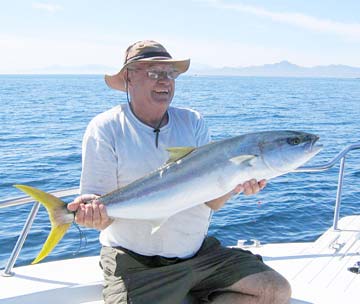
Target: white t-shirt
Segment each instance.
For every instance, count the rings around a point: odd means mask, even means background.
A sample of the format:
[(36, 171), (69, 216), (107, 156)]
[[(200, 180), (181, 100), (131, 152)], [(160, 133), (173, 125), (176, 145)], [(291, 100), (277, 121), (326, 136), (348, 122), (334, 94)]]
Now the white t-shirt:
[[(80, 186), (81, 194), (89, 193), (104, 194), (124, 186), (158, 168), (168, 160), (168, 153), (165, 148), (184, 146), (200, 146), (206, 144), (210, 141), (210, 135), (204, 121), (198, 112), (188, 109), (169, 107), (168, 111), (169, 117), (168, 123), (160, 129), (157, 148), (155, 144), (156, 133), (154, 133), (154, 129), (144, 124), (135, 117), (128, 104), (122, 104), (95, 117), (90, 123), (84, 135), (83, 146), (82, 172)], [(155, 255), (184, 258), (193, 256), (199, 249), (207, 232), (212, 213), (211, 209), (205, 204), (200, 205), (181, 212), (169, 218), (155, 233), (151, 234), (152, 226), (150, 222), (139, 220), (116, 219), (111, 225), (100, 233), (100, 242), (106, 246), (120, 246), (141, 254), (150, 256)]]

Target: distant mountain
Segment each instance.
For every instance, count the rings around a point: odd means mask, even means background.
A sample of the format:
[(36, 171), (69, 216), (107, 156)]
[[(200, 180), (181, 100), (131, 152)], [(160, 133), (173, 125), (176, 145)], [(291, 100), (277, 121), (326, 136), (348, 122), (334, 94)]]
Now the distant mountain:
[[(186, 75), (202, 75), (235, 76), (254, 76), (289, 77), (327, 77), (350, 78), (360, 78), (360, 68), (343, 65), (334, 65), (307, 67), (303, 67), (286, 61), (282, 61), (277, 63), (257, 66), (237, 67), (226, 67), (218, 68), (203, 64), (192, 62), (189, 71)], [(118, 72), (121, 66), (120, 62), (119, 65), (114, 67), (93, 64), (77, 66), (73, 66), (55, 65), (36, 69), (13, 71), (12, 74), (98, 74), (102, 75), (107, 74), (114, 74)]]
[(205, 75), (234, 76), (261, 76), (284, 77), (328, 77), (351, 78), (360, 78), (360, 68), (343, 65), (329, 65), (325, 66), (303, 67), (291, 63), (287, 61), (280, 61), (282, 62), (271, 64), (267, 64), (259, 66), (237, 67), (229, 67), (217, 68), (206, 66), (200, 66), (194, 65), (189, 72), (190, 74)]

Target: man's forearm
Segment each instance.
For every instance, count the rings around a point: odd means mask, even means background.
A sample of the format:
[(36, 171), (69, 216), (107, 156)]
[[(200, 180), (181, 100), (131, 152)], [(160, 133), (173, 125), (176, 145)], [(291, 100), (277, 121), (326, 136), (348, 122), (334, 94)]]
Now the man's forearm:
[(219, 210), (226, 202), (226, 201), (230, 199), (233, 194), (234, 194), (233, 191), (230, 192), (216, 199), (210, 201), (205, 203), (209, 206), (209, 207), (215, 211)]
[(258, 193), (261, 190), (266, 186), (266, 180), (264, 179), (259, 182), (258, 183), (256, 179), (252, 179), (252, 180), (246, 182), (242, 184), (237, 185), (233, 190), (226, 194), (216, 199), (210, 201), (205, 203), (212, 209), (216, 211), (220, 209), (232, 196), (241, 192), (244, 192), (245, 195), (250, 195)]

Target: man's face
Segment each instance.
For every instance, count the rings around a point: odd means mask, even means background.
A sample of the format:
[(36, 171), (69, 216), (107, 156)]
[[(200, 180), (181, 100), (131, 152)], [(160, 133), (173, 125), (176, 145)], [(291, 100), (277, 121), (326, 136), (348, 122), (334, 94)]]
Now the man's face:
[(169, 105), (174, 95), (175, 85), (175, 79), (178, 75), (178, 74), (173, 65), (168, 63), (137, 63), (129, 66), (128, 73), (129, 83), (128, 83), (132, 99), (135, 102), (148, 102), (152, 104), (163, 104)]

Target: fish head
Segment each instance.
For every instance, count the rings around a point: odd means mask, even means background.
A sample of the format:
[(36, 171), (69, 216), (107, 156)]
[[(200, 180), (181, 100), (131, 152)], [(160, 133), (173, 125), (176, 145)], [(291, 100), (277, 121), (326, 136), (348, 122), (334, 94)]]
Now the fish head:
[(269, 168), (280, 173), (290, 172), (304, 164), (321, 151), (322, 145), (317, 144), (319, 137), (316, 135), (308, 133), (295, 131), (276, 131), (272, 132), (264, 133), (263, 137), (259, 144), (263, 160)]

